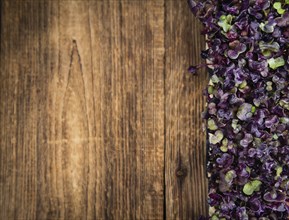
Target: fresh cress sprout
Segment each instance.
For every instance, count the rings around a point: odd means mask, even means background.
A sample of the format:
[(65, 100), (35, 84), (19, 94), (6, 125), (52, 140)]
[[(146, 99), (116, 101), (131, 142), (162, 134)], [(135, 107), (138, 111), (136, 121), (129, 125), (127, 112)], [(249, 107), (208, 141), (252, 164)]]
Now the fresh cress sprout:
[[(207, 64), (210, 75), (208, 86), (205, 92), (207, 99), (207, 107), (203, 115), (207, 122), (208, 142), (209, 146), (207, 170), (209, 178), (208, 202), (209, 206), (209, 217), (203, 217), (199, 219), (226, 219), (247, 220), (251, 219), (270, 220), (282, 220), (289, 219), (289, 63), (288, 59), (289, 51), (289, 0), (188, 0), (192, 12), (202, 23), (204, 27), (202, 34), (206, 35), (207, 49), (201, 52), (201, 56)], [(197, 75), (198, 69), (206, 65), (206, 64), (190, 66), (189, 70), (192, 74)]]

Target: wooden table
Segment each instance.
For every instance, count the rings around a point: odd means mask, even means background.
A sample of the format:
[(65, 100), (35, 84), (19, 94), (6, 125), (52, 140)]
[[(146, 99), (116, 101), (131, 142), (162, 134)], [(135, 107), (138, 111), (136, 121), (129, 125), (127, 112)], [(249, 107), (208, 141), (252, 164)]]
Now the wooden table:
[(200, 36), (201, 26), (192, 15), (185, 0), (28, 0), (1, 0), (1, 21), (0, 130), (0, 219), (6, 220), (15, 219), (99, 219), (116, 220), (142, 219), (146, 220), (161, 219), (196, 219), (207, 212), (206, 198), (207, 184), (205, 173), (205, 135), (202, 129), (201, 113), (204, 109), (205, 102), (202, 92), (207, 82), (207, 74), (202, 70), (199, 76), (193, 76), (186, 72), (189, 65), (202, 62), (199, 58), (200, 50), (205, 48), (204, 37)]

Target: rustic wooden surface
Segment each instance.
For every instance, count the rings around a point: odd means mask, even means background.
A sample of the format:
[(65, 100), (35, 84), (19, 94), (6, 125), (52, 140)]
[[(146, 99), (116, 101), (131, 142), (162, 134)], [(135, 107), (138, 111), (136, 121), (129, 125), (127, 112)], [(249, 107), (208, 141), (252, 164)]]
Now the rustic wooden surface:
[(165, 82), (165, 127), (166, 131), (165, 140), (166, 144), (165, 151), (166, 212), (168, 219), (196, 219), (201, 214), (205, 214), (207, 209), (206, 204), (206, 200), (207, 184), (205, 174), (205, 142), (204, 133), (202, 127), (201, 113), (204, 109), (205, 101), (202, 96), (202, 92), (207, 82), (207, 77), (204, 71), (200, 72), (198, 78), (187, 73), (187, 65), (191, 62), (195, 64), (202, 62), (199, 58), (201, 49), (205, 49), (204, 39), (200, 35), (200, 25), (191, 13), (187, 8), (186, 1), (182, 4), (178, 1), (166, 1), (165, 43), (166, 47)]
[(199, 52), (204, 46), (204, 41), (200, 34), (200, 25), (191, 14), (185, 0), (39, 0), (1, 0), (0, 5), (1, 18), (0, 35), (1, 45), (0, 60), (0, 219), (125, 219), (142, 219), (146, 220), (161, 219), (197, 219), (199, 215), (207, 213), (206, 201), (205, 154), (205, 136), (202, 130), (201, 112), (204, 108), (204, 100), (202, 92), (207, 80), (204, 71), (198, 78), (186, 73), (187, 66), (192, 63), (200, 63)]

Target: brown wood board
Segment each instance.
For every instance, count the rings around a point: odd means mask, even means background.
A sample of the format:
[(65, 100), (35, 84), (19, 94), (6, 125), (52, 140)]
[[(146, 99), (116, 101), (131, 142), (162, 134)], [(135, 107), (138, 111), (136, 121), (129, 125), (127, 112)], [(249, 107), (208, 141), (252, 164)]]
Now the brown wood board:
[(202, 62), (199, 58), (200, 50), (204, 48), (204, 38), (200, 36), (201, 26), (192, 15), (185, 0), (39, 0), (2, 0), (0, 4), (1, 19), (0, 84), (0, 219), (142, 219), (146, 220), (159, 219), (197, 219), (199, 215), (207, 213), (206, 197), (207, 191), (207, 181), (205, 177), (205, 135), (202, 129), (201, 113), (205, 104), (202, 91), (208, 81), (204, 70), (197, 78), (186, 72), (189, 64)]

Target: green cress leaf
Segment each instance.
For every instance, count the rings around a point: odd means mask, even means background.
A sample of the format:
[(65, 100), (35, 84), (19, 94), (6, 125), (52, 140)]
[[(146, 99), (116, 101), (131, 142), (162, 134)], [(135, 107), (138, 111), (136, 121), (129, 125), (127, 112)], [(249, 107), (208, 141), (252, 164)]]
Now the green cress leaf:
[(285, 65), (285, 61), (283, 57), (282, 56), (277, 58), (272, 58), (268, 59), (268, 63), (270, 68), (274, 70), (275, 70), (280, 67)]
[(214, 134), (209, 133), (209, 142), (212, 144), (216, 144), (221, 142), (224, 136), (222, 131), (221, 130), (217, 130)]
[(222, 28), (224, 32), (228, 32), (231, 28), (232, 17), (233, 19), (232, 15), (222, 15), (219, 19), (218, 25)]
[(218, 127), (213, 119), (208, 119), (208, 123), (207, 121), (209, 130), (217, 130), (218, 128)]
[(255, 191), (259, 191), (260, 187), (262, 183), (260, 180), (254, 180), (252, 181), (251, 181), (245, 184), (243, 188), (243, 190), (244, 194), (248, 195), (252, 195)]
[(281, 2), (275, 2), (273, 5), (273, 7), (277, 10), (278, 14), (282, 15), (283, 13), (284, 15), (285, 11), (282, 7)]

